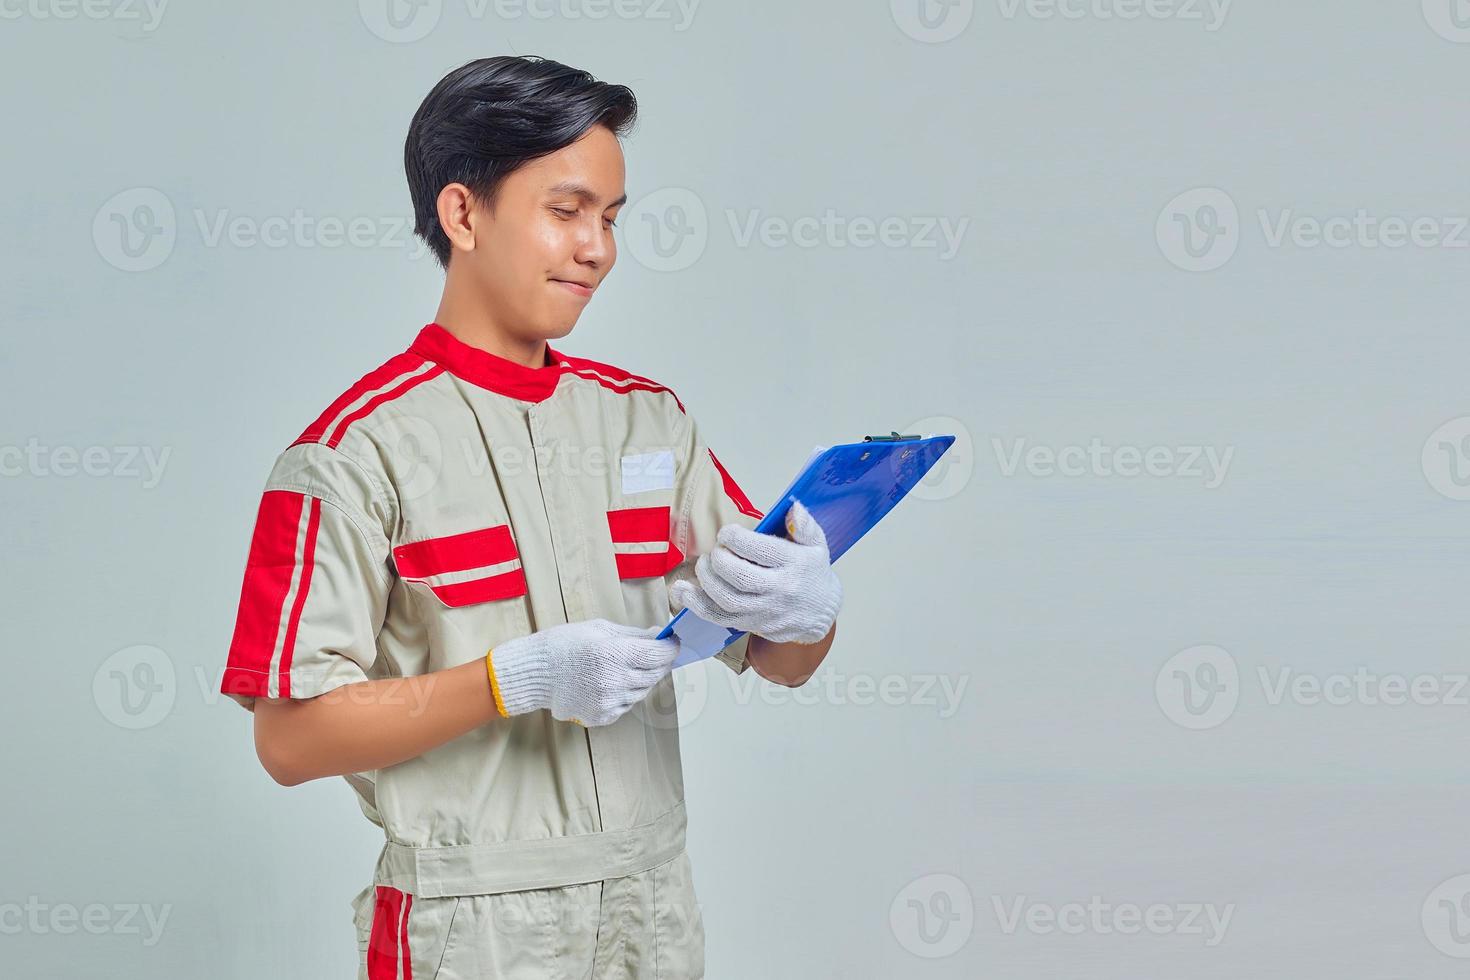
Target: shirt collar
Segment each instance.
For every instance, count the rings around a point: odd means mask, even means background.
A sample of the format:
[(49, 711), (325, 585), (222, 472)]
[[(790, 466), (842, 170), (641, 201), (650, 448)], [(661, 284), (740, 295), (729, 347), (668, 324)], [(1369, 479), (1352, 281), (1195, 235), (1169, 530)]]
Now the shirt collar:
[(409, 350), (439, 364), (456, 377), (507, 397), (534, 402), (542, 401), (551, 395), (569, 365), (563, 355), (547, 344), (545, 366), (532, 368), (464, 343), (439, 324), (430, 322), (419, 332)]

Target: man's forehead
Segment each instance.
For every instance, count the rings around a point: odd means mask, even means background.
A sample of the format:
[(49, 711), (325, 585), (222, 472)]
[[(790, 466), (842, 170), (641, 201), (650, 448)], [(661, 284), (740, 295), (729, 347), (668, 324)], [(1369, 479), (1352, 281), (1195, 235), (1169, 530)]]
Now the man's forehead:
[(625, 171), (621, 147), (616, 138), (593, 131), (579, 140), (554, 152), (528, 162), (513, 173), (512, 178), (521, 177), (526, 190), (539, 196), (572, 196), (599, 207), (612, 207), (626, 202)]

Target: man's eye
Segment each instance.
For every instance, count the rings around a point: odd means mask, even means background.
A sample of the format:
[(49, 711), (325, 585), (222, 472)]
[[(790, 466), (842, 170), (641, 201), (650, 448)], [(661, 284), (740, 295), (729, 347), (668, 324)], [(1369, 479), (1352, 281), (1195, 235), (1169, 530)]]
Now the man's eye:
[(575, 215), (577, 211), (560, 208), (552, 208), (553, 212), (565, 217), (570, 217)]
[(616, 219), (609, 218), (605, 220), (609, 228), (610, 227), (617, 227)]

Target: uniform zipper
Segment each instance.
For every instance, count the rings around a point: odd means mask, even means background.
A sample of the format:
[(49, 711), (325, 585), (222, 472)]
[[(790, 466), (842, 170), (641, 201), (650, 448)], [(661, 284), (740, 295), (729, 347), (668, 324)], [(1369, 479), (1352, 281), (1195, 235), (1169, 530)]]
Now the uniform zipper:
[[(541, 469), (534, 428), (534, 408), (528, 408), (526, 418), (528, 438), (532, 447), (533, 465), (538, 484), (538, 493), (543, 505), (548, 536), (552, 535), (552, 527), (549, 509), (546, 503), (544, 488), (541, 478)], [(595, 798), (598, 809), (598, 826), (603, 826), (600, 798), (595, 761), (593, 755), (590, 730), (584, 727), (584, 737), (587, 747), (589, 760), (594, 762), (589, 767), (591, 771)], [(560, 574), (560, 567), (558, 562), (556, 568), (559, 593), (563, 598), (563, 611), (564, 619), (569, 620), (569, 615), (566, 609)], [(555, 555), (555, 543), (553, 538), (551, 552)]]

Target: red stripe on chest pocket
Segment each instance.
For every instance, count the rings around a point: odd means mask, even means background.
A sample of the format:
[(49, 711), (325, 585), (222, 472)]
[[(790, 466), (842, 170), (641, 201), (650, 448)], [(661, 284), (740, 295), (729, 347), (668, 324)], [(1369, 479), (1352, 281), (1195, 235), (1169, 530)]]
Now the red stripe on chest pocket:
[[(492, 600), (510, 598), (526, 594), (527, 588), (523, 570), (519, 565), (519, 555), (508, 525), (497, 526), (413, 542), (396, 547), (393, 553), (399, 576), (406, 580), (425, 582), (439, 599), (449, 606), (463, 606)], [(432, 577), (506, 563), (517, 561), (517, 567), (479, 578), (450, 582), (429, 582)]]
[(407, 578), (423, 578), (439, 574), (496, 564), (518, 558), (518, 553), (507, 524), (401, 545), (394, 549), (395, 560), (400, 576)]
[[(607, 512), (611, 539), (615, 547), (615, 559), (619, 578), (624, 579), (664, 575), (679, 564), (684, 557), (671, 540), (670, 505), (648, 507), (616, 509)], [(617, 546), (631, 544), (661, 545), (663, 550), (630, 553), (617, 551)]]

